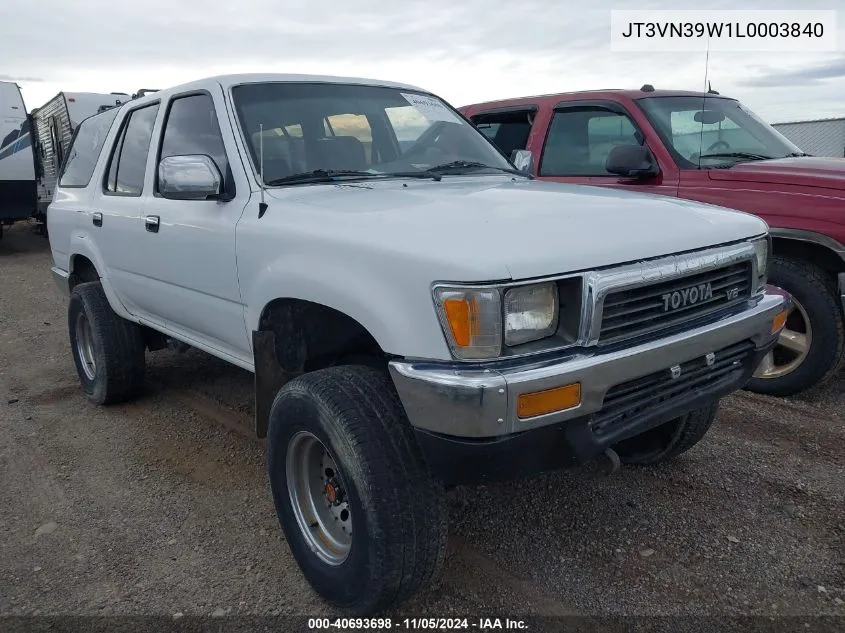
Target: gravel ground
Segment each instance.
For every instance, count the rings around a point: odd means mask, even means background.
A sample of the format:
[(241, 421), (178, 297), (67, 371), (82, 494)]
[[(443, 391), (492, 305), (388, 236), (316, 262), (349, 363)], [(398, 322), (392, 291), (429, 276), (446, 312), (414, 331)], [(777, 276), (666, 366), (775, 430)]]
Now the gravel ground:
[[(249, 436), (252, 375), (196, 351), (150, 354), (148, 394), (135, 403), (103, 409), (88, 404), (80, 391), (68, 348), (65, 305), (49, 278), (49, 243), (24, 223), (6, 231), (0, 249), (0, 615), (280, 615), (332, 615), (303, 580), (278, 527), (264, 472), (264, 443)], [(788, 401), (741, 392), (724, 400), (715, 427), (699, 445), (672, 464), (648, 470), (626, 469), (608, 478), (595, 479), (578, 472), (561, 472), (509, 484), (456, 489), (448, 493), (452, 526), (446, 567), (438, 584), (391, 615), (446, 616), (459, 614), (544, 616), (595, 615), (845, 616), (845, 413), (844, 376), (814, 393)]]

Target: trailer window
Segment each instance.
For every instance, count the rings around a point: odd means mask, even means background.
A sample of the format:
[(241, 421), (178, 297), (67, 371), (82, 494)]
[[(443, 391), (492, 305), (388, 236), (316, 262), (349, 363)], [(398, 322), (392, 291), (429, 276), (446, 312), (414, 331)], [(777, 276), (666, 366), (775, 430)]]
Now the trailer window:
[(79, 125), (69, 147), (68, 158), (60, 178), (59, 187), (86, 187), (92, 176), (106, 137), (117, 114), (117, 107), (102, 114), (87, 118)]
[(112, 149), (104, 192), (115, 195), (140, 196), (142, 192), (153, 127), (159, 107), (158, 103), (136, 109), (127, 114), (120, 133)]

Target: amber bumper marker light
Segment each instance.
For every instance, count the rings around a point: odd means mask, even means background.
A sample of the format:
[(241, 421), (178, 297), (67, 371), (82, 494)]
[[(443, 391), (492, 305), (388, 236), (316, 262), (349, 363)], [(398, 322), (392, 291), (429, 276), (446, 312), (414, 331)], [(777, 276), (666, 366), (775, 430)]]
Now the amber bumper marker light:
[(543, 391), (521, 394), (518, 399), (517, 413), (519, 418), (524, 419), (572, 408), (578, 406), (581, 401), (581, 387), (579, 382)]
[(788, 312), (786, 309), (784, 309), (780, 312), (773, 318), (771, 328), (771, 334), (777, 334), (782, 330), (786, 323)]

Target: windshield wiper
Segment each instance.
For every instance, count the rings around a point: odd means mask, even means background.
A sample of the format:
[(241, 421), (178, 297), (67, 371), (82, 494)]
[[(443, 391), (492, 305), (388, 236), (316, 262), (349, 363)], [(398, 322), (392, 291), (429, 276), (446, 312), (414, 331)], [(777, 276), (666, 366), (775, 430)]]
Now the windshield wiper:
[(285, 184), (314, 183), (324, 183), (335, 182), (340, 179), (376, 178), (393, 177), (410, 177), (440, 180), (438, 175), (421, 171), (417, 172), (379, 172), (352, 170), (315, 169), (309, 172), (303, 172), (268, 181), (264, 184), (271, 187)]
[(794, 152), (787, 154), (786, 158), (787, 157), (812, 157), (812, 155), (804, 152)]
[(487, 169), (491, 169), (524, 176), (528, 175), (515, 169), (488, 165), (480, 162), (461, 160), (457, 160), (429, 168), (424, 171), (427, 173), (440, 173), (447, 172), (458, 173), (466, 170)]
[(311, 171), (298, 173), (283, 177), (270, 180), (265, 183), (268, 186), (275, 186), (285, 184), (300, 183), (323, 182), (333, 182), (340, 177), (370, 177), (378, 175), (367, 171), (345, 170), (337, 170), (317, 169)]
[(716, 152), (718, 153), (703, 154), (699, 156), (699, 159), (708, 158), (740, 158), (754, 160), (766, 160), (773, 159), (776, 157), (748, 152)]

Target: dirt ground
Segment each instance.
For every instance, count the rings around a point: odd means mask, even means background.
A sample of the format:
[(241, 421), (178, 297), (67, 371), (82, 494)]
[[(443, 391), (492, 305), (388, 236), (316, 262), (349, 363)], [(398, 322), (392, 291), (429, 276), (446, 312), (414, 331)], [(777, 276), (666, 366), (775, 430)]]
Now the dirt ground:
[[(251, 375), (197, 351), (150, 353), (148, 393), (136, 403), (102, 409), (88, 404), (81, 393), (69, 351), (65, 306), (49, 274), (49, 243), (25, 224), (8, 229), (0, 244), (0, 615), (228, 615), (332, 614), (303, 581), (277, 524), (264, 471), (264, 442), (250, 437)], [(556, 473), (508, 484), (449, 491), (451, 527), (448, 559), (440, 582), (392, 615), (638, 615), (845, 615), (845, 376), (815, 392), (791, 401), (741, 393), (724, 400), (715, 428), (699, 445), (670, 465), (648, 470), (626, 470), (599, 480), (577, 472)]]

